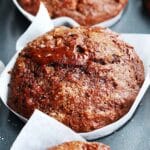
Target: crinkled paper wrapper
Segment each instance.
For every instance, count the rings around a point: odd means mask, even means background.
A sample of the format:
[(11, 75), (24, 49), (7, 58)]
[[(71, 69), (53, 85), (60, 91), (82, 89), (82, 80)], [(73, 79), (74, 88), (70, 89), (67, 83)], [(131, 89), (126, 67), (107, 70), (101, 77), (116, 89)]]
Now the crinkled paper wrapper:
[[(134, 34), (122, 34), (120, 38), (124, 39), (127, 42), (134, 46), (136, 51), (140, 57), (143, 61), (145, 70), (145, 80), (137, 97), (134, 103), (128, 113), (122, 117), (122, 118), (115, 122), (100, 129), (95, 130), (90, 132), (82, 133), (79, 134), (89, 140), (105, 136), (112, 133), (113, 132), (125, 124), (131, 118), (138, 106), (141, 101), (143, 96), (148, 88), (150, 84), (149, 66), (150, 64), (150, 35)], [(13, 67), (17, 57), (20, 50), (25, 47), (28, 42), (43, 34), (48, 31), (53, 29), (54, 27), (53, 23), (50, 19), (47, 11), (43, 5), (41, 5), (38, 14), (34, 20), (34, 21), (24, 34), (19, 38), (16, 45), (16, 49), (17, 51), (13, 58), (10, 61), (1, 75), (0, 80), (0, 96), (5, 105), (14, 113), (20, 118), (25, 121), (27, 121), (27, 119), (12, 110), (7, 105), (8, 90), (8, 85), (10, 81), (10, 74), (7, 73), (13, 68)], [(72, 23), (66, 21), (66, 22), (62, 21), (61, 25), (77, 26), (77, 24), (72, 22)]]
[(11, 148), (11, 150), (46, 150), (50, 147), (57, 146), (55, 145), (61, 144), (65, 142), (74, 141), (86, 141), (81, 136), (73, 131), (72, 130), (56, 120), (37, 110), (36, 109), (26, 125), (23, 128), (13, 144)]
[(5, 66), (1, 60), (0, 61), (0, 75), (1, 73), (4, 69)]

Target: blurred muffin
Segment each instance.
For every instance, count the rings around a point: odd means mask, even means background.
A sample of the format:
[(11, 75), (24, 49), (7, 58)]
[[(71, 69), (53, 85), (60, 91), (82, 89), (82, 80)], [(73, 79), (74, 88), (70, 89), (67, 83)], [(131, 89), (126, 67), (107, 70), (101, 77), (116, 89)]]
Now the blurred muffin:
[[(123, 10), (126, 5), (128, 1), (129, 0), (41, 0), (44, 3), (48, 10), (49, 14), (52, 18), (54, 18), (62, 16), (67, 16), (72, 18), (82, 25), (92, 25), (103, 22), (116, 16)], [(18, 1), (23, 8), (30, 13), (31, 13), (34, 15), (38, 10), (39, 6), (39, 2), (40, 0), (18, 0)]]
[(18, 0), (18, 1), (22, 8), (23, 8), (28, 12), (34, 15), (36, 15), (36, 14), (39, 9), (40, 4), (40, 0)]
[(150, 0), (143, 0), (143, 4), (144, 10), (145, 11), (150, 15)]
[(134, 101), (144, 80), (144, 68), (142, 62), (135, 52), (133, 47), (127, 44), (118, 38), (118, 35), (107, 29), (95, 27), (79, 27), (75, 28), (59, 27), (29, 43), (22, 51), (19, 55), (14, 66), (11, 73), (10, 90), (8, 104), (11, 108), (25, 117), (29, 118), (34, 110), (34, 109), (38, 109), (51, 116), (78, 132), (86, 132), (101, 128), (119, 119), (128, 112)]
[(62, 144), (55, 147), (50, 148), (47, 150), (110, 150), (110, 147), (101, 143), (93, 142), (89, 143), (91, 142), (85, 142), (73, 141), (71, 142), (67, 142)]

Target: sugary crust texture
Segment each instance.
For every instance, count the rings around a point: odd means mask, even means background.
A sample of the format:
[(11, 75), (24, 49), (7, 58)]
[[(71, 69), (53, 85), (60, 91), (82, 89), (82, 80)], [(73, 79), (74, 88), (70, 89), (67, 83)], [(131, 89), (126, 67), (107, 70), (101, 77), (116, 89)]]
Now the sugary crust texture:
[(47, 150), (110, 150), (110, 147), (101, 143), (93, 142), (89, 143), (91, 142), (85, 142), (73, 141), (71, 142), (67, 142), (62, 144), (55, 147), (50, 148)]
[(39, 7), (39, 1), (41, 1), (44, 3), (48, 10), (50, 16), (53, 18), (64, 16), (67, 16), (72, 18), (82, 25), (94, 25), (102, 22), (112, 18), (116, 16), (123, 10), (126, 5), (128, 1), (129, 0), (37, 0), (37, 2), (34, 0), (18, 0), (21, 6), (26, 10), (31, 13), (35, 15), (35, 12), (37, 12)]
[(20, 54), (12, 70), (11, 75), (10, 90), (8, 103), (11, 108), (25, 117), (29, 118), (34, 110), (34, 109), (38, 109), (60, 121), (78, 132), (86, 132), (101, 128), (118, 120), (127, 113), (135, 100), (137, 95), (144, 80), (144, 68), (142, 62), (134, 50), (134, 48), (126, 43), (119, 39), (118, 35), (107, 29), (95, 27), (79, 27), (75, 28), (59, 27), (29, 43)]

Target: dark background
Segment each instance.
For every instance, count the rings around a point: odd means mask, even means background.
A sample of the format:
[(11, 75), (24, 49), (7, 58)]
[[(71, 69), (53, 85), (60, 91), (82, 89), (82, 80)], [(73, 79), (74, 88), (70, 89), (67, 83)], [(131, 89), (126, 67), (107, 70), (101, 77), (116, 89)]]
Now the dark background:
[[(105, 143), (111, 146), (112, 150), (150, 150), (150, 89), (149, 89), (143, 99), (136, 113), (133, 117), (131, 121), (130, 121), (123, 127), (116, 132), (111, 135), (101, 139), (97, 140)], [(18, 38), (26, 29), (29, 26), (30, 22), (19, 13), (13, 4), (11, 0), (0, 0), (0, 58), (6, 65), (15, 52), (15, 43)], [(124, 14), (120, 22), (119, 22), (111, 28), (117, 32), (124, 33), (150, 33), (150, 18), (145, 13), (142, 8), (142, 0), (129, 0), (129, 5), (128, 5)], [(0, 100), (0, 150), (8, 150), (17, 136), (21, 129), (25, 124), (21, 121), (6, 108)]]

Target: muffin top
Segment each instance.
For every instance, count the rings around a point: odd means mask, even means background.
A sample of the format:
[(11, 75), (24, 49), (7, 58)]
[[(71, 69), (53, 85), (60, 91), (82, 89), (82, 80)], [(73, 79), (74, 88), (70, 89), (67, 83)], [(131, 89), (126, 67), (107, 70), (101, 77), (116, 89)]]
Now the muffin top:
[(20, 53), (12, 70), (11, 75), (9, 98), (8, 103), (11, 108), (27, 118), (31, 115), (34, 109), (38, 109), (60, 121), (74, 130), (78, 132), (86, 132), (101, 128), (117, 120), (127, 113), (132, 105), (137, 95), (144, 80), (144, 68), (142, 62), (135, 52), (133, 47), (119, 39), (118, 35), (108, 29), (95, 27), (77, 27), (73, 28), (63, 27), (59, 27), (51, 31), (29, 43)]
[(50, 16), (53, 18), (64, 16), (67, 16), (72, 18), (82, 25), (94, 25), (102, 22), (112, 18), (116, 16), (123, 10), (126, 5), (128, 1), (129, 0), (36, 0), (38, 1), (32, 0), (18, 0), (21, 6), (30, 13), (34, 14), (35, 15), (38, 10), (39, 6), (39, 1), (42, 1), (44, 3), (48, 10)]
[(73, 141), (71, 142), (67, 142), (62, 144), (55, 147), (50, 148), (47, 150), (110, 150), (110, 147), (101, 143), (93, 142), (89, 143), (91, 142), (85, 142)]

